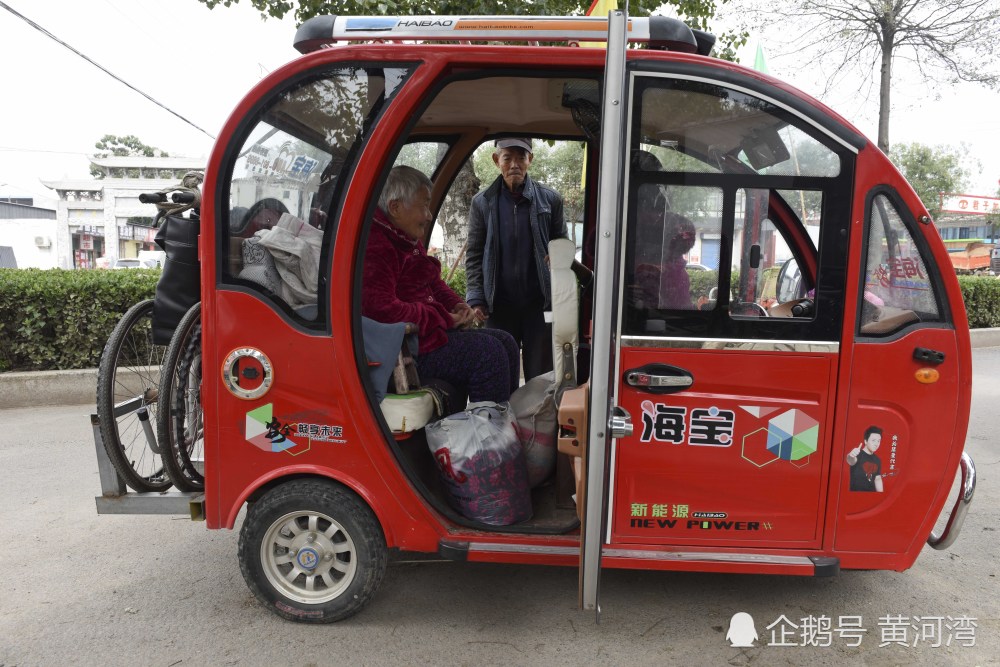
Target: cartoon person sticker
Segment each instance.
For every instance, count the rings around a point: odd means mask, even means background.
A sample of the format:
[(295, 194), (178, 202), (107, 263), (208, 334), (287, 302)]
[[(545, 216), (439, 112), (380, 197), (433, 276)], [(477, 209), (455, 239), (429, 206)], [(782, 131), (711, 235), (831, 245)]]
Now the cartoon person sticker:
[(872, 425), (865, 430), (862, 443), (848, 452), (846, 460), (850, 468), (850, 491), (883, 492), (882, 467), (881, 460), (876, 454), (881, 444), (883, 431), (879, 427)]

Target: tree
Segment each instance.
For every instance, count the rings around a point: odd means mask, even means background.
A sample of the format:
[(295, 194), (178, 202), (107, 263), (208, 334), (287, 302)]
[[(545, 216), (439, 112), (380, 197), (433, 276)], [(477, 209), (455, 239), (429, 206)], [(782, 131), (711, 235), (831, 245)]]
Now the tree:
[(835, 70), (828, 80), (832, 83), (850, 70), (860, 68), (867, 79), (878, 68), (879, 89), (878, 147), (889, 153), (889, 125), (894, 63), (901, 60), (913, 63), (921, 82), (975, 82), (996, 88), (1000, 83), (1000, 72), (997, 67), (1000, 46), (996, 36), (1000, 27), (1000, 0), (794, 0), (794, 10), (783, 6), (780, 17), (774, 17), (786, 30), (789, 22), (794, 21), (804, 26), (803, 34), (794, 42), (795, 46), (818, 54), (804, 60), (806, 68), (824, 62), (833, 62)]
[(937, 217), (941, 210), (940, 193), (951, 193), (965, 191), (970, 172), (963, 164), (963, 156), (957, 149), (944, 146), (931, 147), (920, 143), (894, 145), (889, 154), (892, 160), (916, 191), (924, 205), (933, 217)]
[[(532, 4), (507, 0), (344, 0), (333, 2), (329, 0), (249, 0), (253, 7), (261, 11), (264, 17), (282, 18), (291, 11), (299, 23), (318, 15), (392, 15), (401, 16), (424, 15), (583, 15), (590, 5), (590, 0), (541, 0)], [(674, 8), (680, 18), (686, 21), (690, 27), (707, 31), (720, 6), (731, 1), (727, 0), (634, 0), (628, 4), (632, 16), (649, 16), (666, 6)], [(748, 33), (741, 28), (728, 31), (717, 36), (716, 55), (727, 60), (735, 60), (736, 50), (746, 42)], [(198, 0), (211, 9), (221, 4), (227, 8), (241, 0)]]
[[(162, 157), (170, 157), (167, 153), (156, 148), (145, 144), (134, 135), (120, 136), (106, 134), (94, 146), (99, 150), (94, 154), (94, 158), (106, 158), (112, 156), (124, 157), (129, 156)], [(99, 167), (92, 165), (90, 171), (91, 175), (97, 179), (102, 179), (108, 176), (135, 177), (139, 175), (137, 170), (114, 170), (122, 173), (108, 173)]]

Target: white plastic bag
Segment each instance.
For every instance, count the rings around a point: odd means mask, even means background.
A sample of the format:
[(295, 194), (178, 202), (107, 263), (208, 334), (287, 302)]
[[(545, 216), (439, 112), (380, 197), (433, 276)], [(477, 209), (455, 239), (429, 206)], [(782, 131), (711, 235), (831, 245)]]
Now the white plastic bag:
[(554, 372), (550, 372), (531, 379), (513, 393), (510, 400), (510, 404), (515, 420), (514, 426), (525, 453), (530, 487), (534, 488), (550, 477), (555, 469), (556, 459), (557, 410), (554, 397), (555, 393)]
[(508, 403), (481, 402), (470, 404), (466, 410), (428, 425), (425, 430), (428, 444), (437, 464), (450, 504), (465, 517), (491, 525), (508, 525), (529, 519), (532, 515), (530, 490), (524, 452), (513, 426), (513, 417)]

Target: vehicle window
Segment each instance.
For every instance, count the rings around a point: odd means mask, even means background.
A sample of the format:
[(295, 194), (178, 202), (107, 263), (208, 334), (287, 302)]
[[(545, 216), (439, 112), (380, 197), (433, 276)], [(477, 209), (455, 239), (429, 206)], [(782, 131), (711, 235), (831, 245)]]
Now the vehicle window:
[(675, 81), (646, 89), (643, 94), (641, 108), (641, 131), (649, 142), (676, 153), (692, 157), (694, 161), (682, 161), (680, 157), (673, 158), (684, 171), (713, 171), (734, 172), (741, 166), (759, 174), (835, 177), (841, 172), (840, 156), (807, 132), (791, 123), (778, 108), (748, 94), (708, 83)]
[[(446, 269), (462, 264), (464, 257), (463, 248), (467, 235), (469, 208), (472, 196), (488, 187), (500, 174), (492, 159), (495, 144), (492, 140), (480, 144), (458, 172), (450, 185), (436, 219), (430, 245), (438, 255)], [(585, 144), (579, 141), (537, 139), (533, 143), (533, 159), (529, 173), (532, 179), (557, 191), (563, 199), (563, 214), (568, 238), (573, 241), (577, 250), (577, 258), (581, 259), (585, 241), (584, 220), (585, 192), (582, 181), (584, 162)], [(395, 163), (415, 166), (428, 175), (432, 173), (412, 162), (404, 162), (400, 156)]]
[(627, 245), (626, 262), (627, 266), (626, 299), (632, 309), (642, 311), (706, 309), (714, 307), (719, 280), (719, 241), (721, 237), (721, 211), (722, 191), (717, 188), (674, 186), (655, 183), (641, 183), (637, 189), (635, 220)]
[(279, 94), (257, 113), (257, 123), (250, 128), (235, 160), (230, 185), (230, 205), (223, 228), (223, 280), (262, 292), (284, 306), (292, 316), (305, 321), (318, 319), (317, 299), (324, 234), (331, 238), (339, 208), (334, 204), (342, 194), (342, 174), (348, 170), (383, 107), (396, 91), (408, 72), (404, 69), (351, 66), (324, 71)]
[(449, 148), (447, 143), (436, 141), (414, 141), (405, 144), (394, 162), (393, 166), (405, 165), (413, 167), (431, 177), (435, 174), (440, 163)]
[[(585, 144), (580, 141), (538, 139), (533, 140), (533, 157), (529, 174), (532, 179), (557, 191), (563, 199), (563, 214), (568, 236), (574, 243), (579, 253), (584, 243), (584, 222), (585, 190), (582, 178), (584, 167)], [(494, 141), (488, 141), (478, 147), (473, 156), (474, 170), (481, 189), (487, 188), (500, 174), (492, 160)]]
[[(667, 75), (638, 76), (633, 91), (623, 283), (623, 333), (637, 335), (702, 335), (710, 338), (836, 340), (843, 306), (836, 289), (824, 290), (828, 303), (817, 302), (813, 297), (824, 266), (842, 267), (848, 228), (852, 157), (849, 149), (828, 145), (823, 134), (780, 107), (746, 93), (707, 83), (672, 79)], [(835, 240), (824, 262), (824, 238)], [(830, 280), (842, 280), (839, 269)]]
[(913, 322), (939, 322), (943, 320), (940, 307), (926, 263), (892, 200), (883, 194), (877, 194), (872, 201), (868, 222), (867, 253), (861, 303), (860, 332), (865, 335), (888, 335)]
[[(737, 192), (733, 244), (733, 258), (730, 282), (732, 289), (729, 314), (734, 317), (777, 317), (807, 318), (813, 315), (811, 308), (794, 308), (794, 302), (807, 296), (790, 247), (780, 230), (768, 216), (770, 212), (770, 191), (761, 189), (742, 189)], [(779, 290), (779, 281), (783, 277), (783, 290)], [(789, 268), (784, 265), (792, 263)]]

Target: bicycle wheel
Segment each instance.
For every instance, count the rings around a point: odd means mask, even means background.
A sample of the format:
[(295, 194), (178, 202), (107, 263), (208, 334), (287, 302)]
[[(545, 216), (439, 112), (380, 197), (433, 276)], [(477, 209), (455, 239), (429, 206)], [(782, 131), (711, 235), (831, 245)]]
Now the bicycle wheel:
[(200, 397), (201, 377), (200, 304), (196, 304), (184, 316), (176, 329), (165, 357), (159, 392), (163, 400), (157, 423), (157, 439), (162, 445), (164, 467), (176, 487), (182, 491), (198, 491), (204, 489), (204, 423)]
[[(152, 334), (153, 300), (145, 300), (130, 308), (115, 327), (104, 348), (98, 370), (97, 394), (96, 401), (102, 439), (111, 462), (126, 485), (138, 492), (158, 492), (170, 488), (171, 482), (164, 469), (152, 428), (156, 421), (159, 406), (158, 391), (160, 368), (166, 348), (153, 343)], [(145, 428), (140, 417), (140, 408), (145, 408), (149, 418)]]

